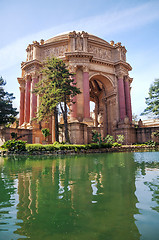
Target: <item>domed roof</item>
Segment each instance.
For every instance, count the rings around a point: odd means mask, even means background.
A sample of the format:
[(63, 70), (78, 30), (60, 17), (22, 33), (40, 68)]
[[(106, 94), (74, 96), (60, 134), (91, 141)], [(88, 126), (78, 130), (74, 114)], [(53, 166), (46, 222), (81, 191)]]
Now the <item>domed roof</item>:
[(109, 45), (110, 47), (110, 44), (106, 41), (96, 36), (89, 33), (87, 33), (83, 31), (73, 31), (71, 32), (65, 32), (57, 35), (52, 38), (49, 39), (44, 42), (45, 44), (55, 42), (57, 41), (68, 40), (70, 34), (72, 33), (76, 34), (80, 33), (81, 34), (85, 33), (88, 34), (88, 39), (90, 40), (94, 40), (92, 41), (98, 42), (102, 44), (103, 43), (105, 45)]

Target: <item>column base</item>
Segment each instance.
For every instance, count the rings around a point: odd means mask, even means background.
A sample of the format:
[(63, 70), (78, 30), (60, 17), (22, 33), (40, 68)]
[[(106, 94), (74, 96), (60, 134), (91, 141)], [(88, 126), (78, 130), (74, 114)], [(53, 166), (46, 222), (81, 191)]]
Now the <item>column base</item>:
[(22, 129), (28, 129), (32, 130), (33, 128), (31, 124), (29, 123), (24, 122), (19, 128)]
[(82, 122), (88, 125), (89, 126), (94, 126), (94, 122), (92, 118), (84, 118)]
[(73, 117), (69, 117), (71, 118), (67, 121), (70, 123), (75, 122), (79, 122), (77, 118)]

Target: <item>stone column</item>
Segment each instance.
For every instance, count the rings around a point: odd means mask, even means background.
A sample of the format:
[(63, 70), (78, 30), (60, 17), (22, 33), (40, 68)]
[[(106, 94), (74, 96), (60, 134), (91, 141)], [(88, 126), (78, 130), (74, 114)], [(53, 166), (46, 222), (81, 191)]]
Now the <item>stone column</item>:
[(118, 91), (119, 107), (119, 116), (120, 120), (124, 120), (125, 116), (126, 118), (126, 113), (125, 98), (124, 84), (123, 75), (121, 74), (119, 75), (118, 76)]
[[(70, 115), (71, 119), (70, 120), (72, 121), (77, 120), (77, 96), (74, 96), (73, 99), (71, 99), (74, 103), (75, 104), (71, 103), (70, 108), (70, 112), (71, 110)], [(73, 73), (74, 74), (72, 78), (73, 79), (74, 79), (73, 83), (76, 83), (76, 73), (77, 67), (74, 65), (70, 65), (69, 68), (70, 73)], [(76, 85), (77, 87), (77, 84)]]
[(31, 86), (32, 84), (31, 88), (31, 105), (30, 103), (31, 108), (29, 109), (31, 109), (30, 114), (30, 120), (32, 120), (35, 116), (36, 118), (37, 106), (37, 96), (34, 92), (33, 94), (32, 91), (33, 91), (35, 86), (38, 81), (38, 77), (37, 74), (33, 74), (32, 77), (32, 81)]
[(103, 135), (105, 138), (108, 133), (108, 119), (107, 115), (108, 117), (107, 110), (107, 99), (105, 96), (102, 100), (103, 104)]
[(30, 119), (30, 94), (31, 84), (31, 80), (30, 76), (27, 76), (26, 80), (25, 95), (25, 110), (24, 121), (25, 123), (29, 123)]
[(126, 77), (124, 82), (125, 86), (125, 92), (126, 106), (126, 112), (128, 117), (131, 122), (132, 120), (132, 114), (131, 103), (130, 88), (129, 79), (130, 78)]
[(89, 75), (88, 68), (84, 67), (83, 74), (83, 88), (84, 104), (84, 118), (88, 119), (89, 117), (90, 119), (90, 100), (89, 85)]
[(20, 106), (19, 121), (19, 126), (21, 126), (24, 122), (24, 111), (25, 97), (25, 80), (21, 78), (19, 78), (18, 81), (20, 85), (19, 90), (20, 88)]

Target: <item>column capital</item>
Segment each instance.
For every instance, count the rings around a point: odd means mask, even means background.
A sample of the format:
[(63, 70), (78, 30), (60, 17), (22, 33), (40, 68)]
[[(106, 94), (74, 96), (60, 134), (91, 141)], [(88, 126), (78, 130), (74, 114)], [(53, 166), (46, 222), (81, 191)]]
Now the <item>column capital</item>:
[(77, 65), (75, 64), (71, 65), (69, 65), (69, 69), (70, 73), (76, 73), (77, 69)]
[(86, 65), (83, 65), (83, 72), (89, 72), (89, 68), (88, 65), (84, 64)]
[(25, 81), (31, 81), (31, 74), (27, 74), (26, 76), (25, 74)]
[(21, 90), (25, 89), (25, 80), (22, 78), (17, 78), (19, 85), (20, 85), (19, 89)]
[(39, 74), (38, 72), (32, 72), (31, 75), (32, 80), (34, 78), (38, 78)]
[(117, 78), (120, 79), (124, 79), (125, 73), (121, 71), (119, 72), (117, 72)]

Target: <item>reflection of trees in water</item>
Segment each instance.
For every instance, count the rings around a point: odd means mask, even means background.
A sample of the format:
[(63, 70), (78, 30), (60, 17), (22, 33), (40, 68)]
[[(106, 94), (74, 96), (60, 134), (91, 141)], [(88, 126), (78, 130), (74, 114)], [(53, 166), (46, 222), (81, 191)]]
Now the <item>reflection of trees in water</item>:
[[(13, 173), (18, 173), (18, 187), (19, 201), (17, 218), (24, 221), (20, 224), (21, 228), (17, 229), (16, 233), (30, 237), (32, 239), (108, 239), (123, 239), (136, 240), (141, 237), (135, 224), (134, 214), (138, 213), (136, 206), (137, 200), (135, 193), (135, 177), (136, 165), (131, 154), (127, 154), (108, 154), (59, 157), (60, 158), (48, 158), (44, 160), (36, 156), (34, 160), (29, 159), (21, 161), (8, 161), (8, 169)], [(128, 162), (128, 156), (130, 159)]]
[[(15, 192), (14, 183), (15, 185), (14, 180), (12, 177), (8, 176), (10, 174), (6, 174), (2, 167), (0, 165), (0, 240), (2, 236), (2, 240), (3, 238), (3, 232), (7, 232), (9, 227), (10, 229), (11, 227), (10, 232), (14, 231), (13, 230), (13, 224), (14, 218), (13, 220), (14, 216), (15, 218), (13, 209), (14, 203), (14, 199), (13, 197)], [(5, 239), (7, 239), (6, 236)], [(13, 212), (12, 214), (10, 213)]]
[(159, 212), (159, 176), (157, 179), (153, 179), (153, 181), (151, 182), (145, 182), (145, 185), (147, 185), (153, 193), (152, 194), (152, 201), (156, 201), (157, 205), (157, 206), (151, 208), (154, 210), (158, 212)]
[[(154, 161), (150, 156), (147, 160), (149, 161), (143, 161), (144, 158), (142, 156), (142, 159), (136, 159), (141, 161), (137, 162), (136, 161), (136, 166), (138, 170), (140, 170), (142, 175), (146, 175), (146, 170), (157, 171), (155, 170), (159, 171), (159, 162), (155, 160), (157, 160), (157, 158), (154, 158)], [(158, 212), (159, 212), (159, 177), (155, 178), (157, 179), (154, 179), (150, 182), (147, 181), (143, 183), (148, 186), (150, 190), (150, 191), (154, 192), (152, 194), (152, 201), (155, 201), (157, 205), (157, 206), (151, 208), (154, 210)]]

